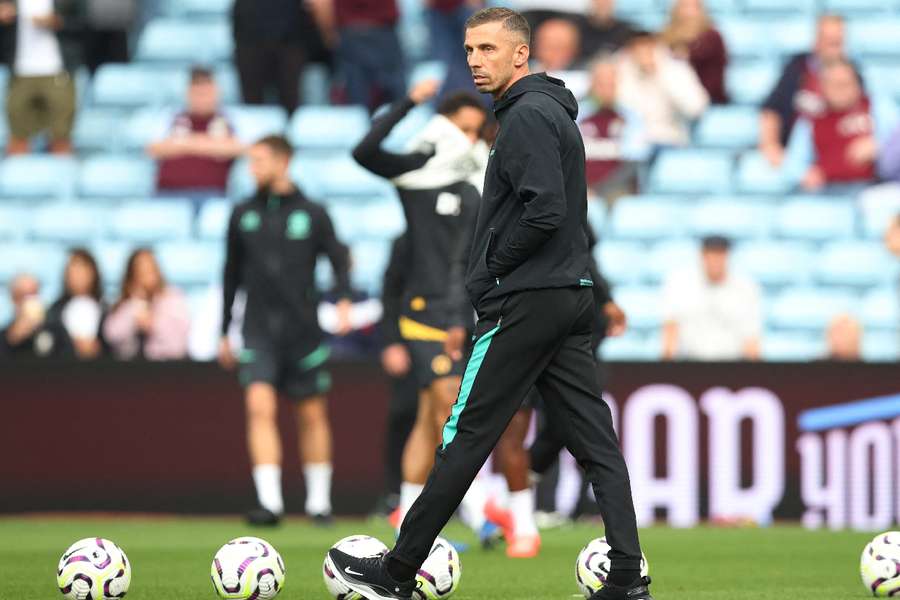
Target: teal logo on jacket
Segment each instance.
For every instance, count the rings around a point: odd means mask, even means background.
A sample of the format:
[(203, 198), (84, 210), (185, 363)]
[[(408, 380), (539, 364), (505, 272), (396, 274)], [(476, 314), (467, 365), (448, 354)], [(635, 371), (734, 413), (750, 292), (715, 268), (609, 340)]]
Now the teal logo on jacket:
[(255, 211), (250, 210), (241, 216), (240, 223), (240, 227), (242, 230), (247, 232), (256, 231), (260, 228), (261, 222), (260, 215)]
[(299, 210), (291, 213), (287, 219), (286, 236), (290, 239), (305, 239), (309, 237), (311, 225), (311, 220), (309, 214), (305, 211)]

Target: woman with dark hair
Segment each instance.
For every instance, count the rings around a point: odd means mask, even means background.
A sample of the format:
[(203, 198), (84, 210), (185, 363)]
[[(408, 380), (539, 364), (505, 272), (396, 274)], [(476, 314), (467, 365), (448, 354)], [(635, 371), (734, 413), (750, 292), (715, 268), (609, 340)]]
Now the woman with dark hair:
[(94, 359), (102, 353), (103, 345), (100, 336), (100, 329), (104, 314), (104, 307), (102, 301), (102, 285), (100, 273), (93, 255), (86, 249), (78, 247), (70, 250), (63, 276), (63, 291), (60, 297), (48, 310), (47, 323), (60, 324), (70, 339), (76, 357), (84, 359)]
[(669, 22), (660, 35), (675, 56), (689, 61), (709, 96), (713, 104), (726, 104), (728, 100), (724, 80), (725, 69), (728, 61), (727, 52), (722, 36), (715, 28), (707, 13), (702, 0), (675, 0), (672, 5)]
[(153, 252), (147, 248), (139, 248), (132, 253), (128, 261), (119, 299), (114, 306), (103, 327), (105, 337), (117, 358), (126, 359), (141, 357), (151, 360), (168, 360), (185, 358), (187, 352), (190, 322), (189, 309), (183, 294), (165, 282)]

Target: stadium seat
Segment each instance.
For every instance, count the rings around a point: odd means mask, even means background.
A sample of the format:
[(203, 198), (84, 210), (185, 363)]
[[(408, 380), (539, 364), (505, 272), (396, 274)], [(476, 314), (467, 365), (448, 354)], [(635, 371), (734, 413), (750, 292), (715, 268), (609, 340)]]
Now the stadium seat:
[(624, 239), (638, 239), (651, 240), (682, 235), (684, 227), (683, 222), (684, 209), (678, 204), (651, 196), (632, 196), (618, 199), (612, 208), (609, 216), (610, 226), (607, 231), (610, 237)]
[[(234, 201), (242, 201), (254, 193), (256, 186), (248, 166), (246, 159), (242, 158), (236, 161), (232, 166), (229, 175), (227, 187), (227, 194), (228, 198)], [(306, 187), (301, 188), (306, 192)]]
[(896, 0), (822, 0), (823, 4), (823, 8), (826, 12), (852, 16), (856, 13), (885, 13), (889, 14), (900, 10), (900, 3)]
[(187, 17), (214, 17), (227, 15), (233, 3), (233, 0), (164, 0), (164, 4), (165, 14), (172, 16)]
[(5, 325), (10, 323), (13, 319), (15, 310), (11, 299), (9, 295), (9, 291), (4, 287), (0, 285), (0, 322)]
[(368, 240), (355, 242), (351, 246), (352, 266), (351, 277), (354, 287), (374, 295), (380, 292), (384, 273), (389, 259), (390, 249), (390, 241), (381, 241)]
[(601, 239), (594, 251), (594, 255), (599, 266), (601, 272), (615, 284), (621, 284), (636, 283), (642, 281), (646, 276), (644, 268), (649, 260), (648, 252), (644, 245), (634, 242), (613, 241)]
[(900, 15), (894, 15), (889, 17), (885, 16), (851, 20), (848, 24), (848, 44), (851, 54), (858, 56), (885, 56), (900, 57), (900, 47), (897, 42), (897, 36), (900, 29)]
[(737, 186), (742, 193), (753, 194), (782, 194), (790, 191), (795, 186), (782, 171), (772, 167), (758, 151), (751, 151), (742, 156), (738, 163), (737, 174)]
[(640, 286), (622, 286), (614, 289), (614, 297), (617, 303), (627, 315), (629, 326), (639, 329), (655, 330), (662, 325), (661, 300), (661, 291), (658, 287)]
[(375, 197), (395, 193), (389, 182), (374, 175), (357, 164), (348, 153), (326, 158), (315, 158), (298, 154), (292, 164), (292, 172), (297, 182), (317, 192), (312, 197), (320, 195), (331, 196), (360, 196)]
[(742, 0), (742, 5), (744, 10), (750, 12), (777, 13), (796, 13), (813, 14), (818, 8), (818, 0), (797, 0), (790, 2), (786, 2), (783, 0)]
[(362, 237), (363, 225), (360, 218), (360, 205), (347, 202), (341, 202), (329, 205), (327, 211), (333, 223), (337, 237), (345, 243), (349, 243)]
[(45, 197), (66, 198), (72, 195), (78, 165), (73, 158), (35, 154), (9, 157), (0, 162), (0, 195), (7, 197)]
[(624, 336), (606, 339), (598, 352), (605, 361), (634, 361), (645, 362), (659, 360), (661, 355), (661, 342), (659, 337), (653, 335), (647, 336), (635, 331), (628, 331)]
[(18, 240), (25, 237), (30, 228), (31, 217), (33, 210), (31, 206), (24, 204), (10, 204), (5, 202), (0, 204), (0, 240), (6, 241), (13, 240)]
[(83, 162), (79, 179), (79, 188), (81, 195), (101, 197), (141, 197), (151, 195), (155, 188), (155, 163), (149, 159), (116, 154), (90, 156)]
[(772, 228), (774, 217), (774, 209), (766, 203), (737, 198), (720, 197), (701, 201), (687, 208), (686, 221), (689, 233), (697, 237), (712, 235), (723, 235), (731, 239), (759, 238), (767, 236)]
[(712, 148), (722, 148), (738, 150), (756, 146), (758, 139), (759, 113), (756, 108), (740, 106), (711, 106), (699, 121), (694, 133), (694, 140), (697, 145)]
[(786, 58), (791, 55), (808, 51), (814, 45), (815, 29), (815, 21), (811, 16), (797, 17), (780, 18), (774, 21), (766, 23), (766, 39), (778, 56)]
[(143, 201), (134, 201), (123, 205), (111, 212), (110, 231), (116, 237), (142, 243), (153, 242), (158, 240), (181, 239), (191, 236), (193, 212), (190, 202), (171, 199), (151, 199)]
[(865, 294), (857, 311), (863, 324), (867, 328), (889, 329), (900, 326), (900, 293), (895, 286), (887, 286), (873, 289)]
[[(135, 243), (131, 241), (96, 239), (88, 246), (95, 257), (105, 285), (114, 289), (119, 287), (127, 266), (127, 262), (131, 254), (137, 247)], [(117, 288), (114, 295), (118, 296)]]
[(807, 362), (821, 358), (824, 354), (824, 342), (821, 337), (809, 333), (791, 332), (765, 332), (762, 338), (762, 355), (765, 361), (786, 362)]
[(231, 59), (233, 52), (233, 41), (230, 24), (226, 19), (207, 21), (156, 18), (147, 24), (139, 37), (136, 50), (136, 60), (144, 62), (159, 61), (210, 64)]
[(649, 192), (654, 193), (728, 193), (731, 188), (733, 169), (732, 155), (718, 151), (689, 149), (671, 149), (662, 151), (651, 168), (649, 179)]
[(757, 106), (769, 95), (779, 76), (779, 68), (777, 63), (771, 60), (757, 60), (753, 61), (743, 61), (736, 64), (731, 64), (727, 68), (725, 77), (727, 90), (732, 103)]
[(56, 281), (62, 279), (62, 273), (66, 258), (66, 253), (60, 244), (44, 242), (46, 243), (12, 243), (4, 244), (3, 251), (3, 258), (0, 262), (0, 283), (7, 283), (14, 276), (20, 273), (29, 273), (37, 277), (42, 284), (52, 281)]
[(408, 78), (410, 87), (424, 80), (435, 80), (443, 82), (446, 77), (447, 71), (447, 65), (441, 61), (435, 60), (429, 60), (416, 63), (411, 70)]
[(349, 150), (365, 135), (370, 125), (369, 114), (363, 106), (305, 106), (297, 109), (290, 121), (288, 135), (294, 145), (303, 150), (316, 150), (320, 151)]
[(895, 258), (878, 242), (845, 241), (828, 244), (818, 255), (815, 269), (817, 279), (824, 283), (836, 285), (867, 286), (892, 283), (896, 281), (900, 266)]
[(147, 106), (133, 111), (124, 124), (121, 136), (123, 145), (130, 151), (142, 153), (148, 144), (165, 138), (170, 130), (177, 111), (171, 108), (156, 106)]
[(687, 268), (700, 267), (700, 261), (699, 244), (694, 240), (679, 239), (660, 242), (654, 245), (648, 257), (645, 268), (648, 276), (654, 281), (658, 282), (662, 281), (673, 272)]
[(858, 301), (858, 296), (846, 291), (803, 286), (787, 289), (767, 301), (767, 320), (769, 325), (783, 329), (807, 329), (824, 331), (830, 321), (839, 314), (852, 310)]
[(866, 235), (873, 238), (881, 239), (892, 219), (900, 214), (900, 184), (884, 184), (871, 187), (863, 191), (859, 196), (859, 204), (862, 212), (863, 228)]
[(276, 106), (232, 106), (225, 109), (224, 113), (231, 123), (237, 137), (243, 142), (248, 144), (253, 143), (265, 136), (275, 134), (282, 135), (286, 129), (287, 121), (287, 114), (283, 108)]
[(242, 103), (239, 78), (236, 67), (229, 63), (217, 66), (214, 73), (215, 81), (219, 90), (220, 102), (223, 105), (237, 105)]
[(327, 66), (319, 63), (307, 63), (303, 70), (301, 78), (301, 95), (304, 106), (321, 106), (330, 105), (331, 74)]
[(601, 198), (593, 198), (589, 196), (587, 211), (587, 216), (588, 222), (598, 239), (601, 237), (607, 222), (608, 214), (606, 202)]
[(871, 362), (885, 362), (896, 363), (900, 358), (900, 331), (895, 330), (891, 332), (865, 332), (862, 341), (862, 356), (864, 360)]
[(202, 284), (208, 284), (221, 279), (224, 263), (225, 245), (220, 242), (206, 242), (186, 241), (184, 242), (169, 242), (157, 245), (156, 252), (163, 274), (166, 279), (179, 286), (185, 287)]
[[(710, 13), (720, 15), (726, 15), (739, 11), (740, 0), (706, 0), (704, 4), (706, 8)], [(660, 8), (667, 9), (669, 6), (669, 2), (660, 2)]]
[(226, 236), (229, 219), (234, 207), (233, 203), (225, 199), (215, 199), (206, 202), (201, 209), (197, 220), (196, 233), (201, 239), (224, 240)]
[(793, 283), (801, 283), (807, 281), (816, 259), (811, 245), (799, 242), (786, 242), (760, 241), (742, 243), (736, 247), (733, 253), (732, 264), (735, 271), (747, 274), (763, 285), (781, 285)]
[(776, 231), (781, 237), (823, 241), (853, 237), (855, 231), (856, 213), (852, 199), (838, 197), (823, 199), (812, 197), (796, 197), (787, 200), (777, 209), (775, 225)]
[(94, 105), (132, 107), (153, 105), (176, 104), (183, 102), (189, 74), (187, 69), (182, 67), (169, 67), (135, 63), (131, 64), (104, 64), (99, 67), (93, 78), (91, 94)]
[(69, 243), (86, 243), (95, 238), (103, 235), (105, 212), (85, 206), (79, 202), (69, 202), (44, 204), (33, 210), (31, 218), (31, 235), (39, 240), (58, 241)]
[(862, 68), (865, 84), (868, 90), (874, 95), (900, 101), (900, 62), (894, 59), (885, 61), (881, 61), (874, 59), (868, 59)]
[(390, 241), (404, 232), (406, 228), (405, 216), (400, 202), (393, 198), (385, 197), (378, 200), (367, 202), (365, 208), (361, 208), (357, 213), (357, 217), (361, 222), (361, 234), (367, 238), (386, 240)]
[(77, 150), (83, 152), (110, 152), (119, 151), (122, 141), (123, 124), (125, 120), (125, 113), (115, 108), (85, 108), (80, 110), (76, 117), (73, 133), (73, 142)]
[(717, 27), (723, 38), (730, 57), (742, 61), (748, 59), (756, 59), (769, 56), (771, 48), (768, 44), (761, 44), (760, 40), (764, 38), (764, 23), (757, 19), (750, 19), (742, 15), (728, 15), (717, 20)]

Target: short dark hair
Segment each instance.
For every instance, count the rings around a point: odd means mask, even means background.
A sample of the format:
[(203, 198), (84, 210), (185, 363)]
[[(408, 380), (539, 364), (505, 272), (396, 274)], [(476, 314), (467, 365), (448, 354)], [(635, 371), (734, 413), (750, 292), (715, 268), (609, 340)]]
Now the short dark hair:
[(281, 135), (269, 135), (258, 140), (254, 145), (260, 145), (265, 146), (270, 149), (273, 153), (282, 155), (290, 159), (293, 155), (293, 148), (287, 138)]
[(446, 116), (454, 115), (463, 108), (469, 107), (477, 109), (483, 113), (487, 112), (485, 107), (481, 100), (471, 92), (465, 91), (459, 91), (448, 95), (438, 104), (436, 112), (441, 115)]
[(708, 235), (702, 239), (702, 249), (705, 251), (728, 251), (731, 247), (731, 242), (727, 237), (720, 235)]
[(523, 15), (511, 9), (503, 7), (493, 7), (481, 9), (468, 18), (465, 24), (465, 28), (468, 29), (489, 23), (498, 22), (502, 22), (504, 29), (519, 35), (525, 43), (530, 45), (531, 41), (531, 28), (528, 22)]
[(214, 80), (214, 75), (211, 69), (204, 66), (193, 66), (190, 71), (190, 83), (193, 84), (213, 82)]

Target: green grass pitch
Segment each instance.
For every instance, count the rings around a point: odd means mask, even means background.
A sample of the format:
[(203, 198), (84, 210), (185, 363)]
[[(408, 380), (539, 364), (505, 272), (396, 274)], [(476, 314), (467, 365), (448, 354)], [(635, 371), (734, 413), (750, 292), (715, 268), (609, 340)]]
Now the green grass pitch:
[[(99, 536), (111, 539), (124, 548), (134, 566), (129, 600), (199, 600), (216, 598), (208, 576), (212, 556), (225, 541), (243, 535), (257, 535), (270, 541), (282, 554), (287, 568), (286, 585), (280, 600), (328, 600), (321, 576), (322, 557), (331, 544), (347, 534), (366, 533), (390, 543), (394, 535), (382, 522), (342, 521), (332, 529), (318, 529), (297, 518), (274, 530), (251, 530), (235, 518), (56, 518), (0, 518), (0, 598), (7, 600), (49, 600), (60, 596), (55, 586), (55, 567), (61, 554), (71, 542), (84, 537)], [(855, 533), (809, 532), (793, 526), (777, 526), (765, 529), (703, 529), (677, 530), (659, 527), (642, 530), (642, 540), (654, 582), (653, 591), (657, 600), (842, 600), (867, 597), (858, 575), (858, 556), (871, 535)], [(489, 552), (474, 547), (461, 554), (462, 580), (454, 600), (533, 599), (572, 600), (579, 593), (574, 582), (574, 559), (585, 541), (603, 534), (597, 525), (583, 524), (544, 533), (542, 554), (535, 560), (507, 560), (501, 547)], [(473, 543), (473, 536), (455, 523), (444, 533), (449, 539)]]

